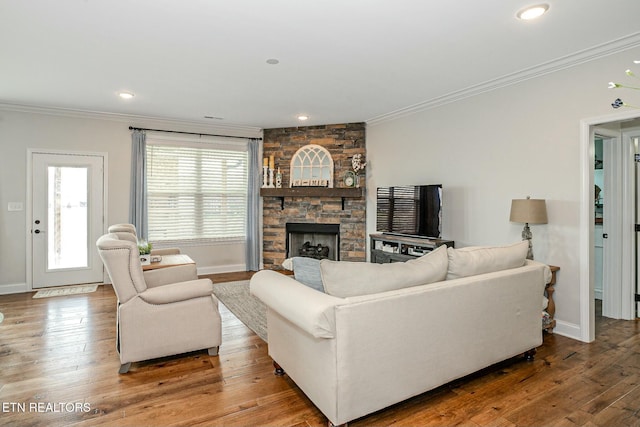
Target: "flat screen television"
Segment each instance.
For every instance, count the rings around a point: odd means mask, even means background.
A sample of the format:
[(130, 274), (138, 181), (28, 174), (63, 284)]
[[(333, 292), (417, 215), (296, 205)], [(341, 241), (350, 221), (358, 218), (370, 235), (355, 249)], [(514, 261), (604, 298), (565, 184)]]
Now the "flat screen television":
[(377, 231), (386, 233), (434, 238), (441, 238), (442, 208), (442, 184), (434, 185), (411, 185), (387, 187), (378, 187), (377, 192), (377, 213), (376, 224)]

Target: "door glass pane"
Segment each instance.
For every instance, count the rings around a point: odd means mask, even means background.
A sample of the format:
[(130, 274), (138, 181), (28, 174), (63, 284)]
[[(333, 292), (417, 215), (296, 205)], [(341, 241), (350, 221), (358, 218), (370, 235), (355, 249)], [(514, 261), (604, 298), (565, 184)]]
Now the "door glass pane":
[(87, 240), (88, 210), (88, 167), (66, 167), (48, 166), (48, 207), (47, 252), (47, 270), (88, 267), (88, 244)]

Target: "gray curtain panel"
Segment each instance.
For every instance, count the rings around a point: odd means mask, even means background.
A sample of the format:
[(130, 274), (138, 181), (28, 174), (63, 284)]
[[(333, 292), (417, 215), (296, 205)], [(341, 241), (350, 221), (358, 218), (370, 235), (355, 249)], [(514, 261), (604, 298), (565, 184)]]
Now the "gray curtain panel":
[(256, 139), (250, 139), (248, 143), (248, 183), (247, 216), (246, 222), (247, 226), (246, 235), (246, 246), (245, 251), (246, 267), (247, 271), (259, 271), (260, 243), (259, 223), (260, 219), (259, 204), (259, 193), (261, 185), (261, 168), (259, 156), (259, 141)]
[(147, 167), (146, 156), (146, 135), (144, 131), (134, 130), (132, 134), (131, 178), (129, 218), (130, 223), (134, 224), (137, 230), (138, 239), (148, 239), (147, 204), (146, 171)]

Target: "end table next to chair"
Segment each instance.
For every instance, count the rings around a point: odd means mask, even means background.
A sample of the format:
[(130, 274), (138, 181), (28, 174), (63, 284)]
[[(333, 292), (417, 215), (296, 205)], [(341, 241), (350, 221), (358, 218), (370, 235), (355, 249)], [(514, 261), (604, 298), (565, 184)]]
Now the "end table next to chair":
[(190, 264), (196, 264), (188, 255), (182, 254), (172, 254), (170, 255), (163, 255), (161, 261), (157, 262), (153, 262), (142, 266), (143, 271), (153, 270), (157, 269)]
[(554, 300), (553, 299), (554, 288), (556, 281), (556, 274), (560, 267), (556, 266), (549, 265), (552, 274), (551, 279), (545, 286), (545, 293), (548, 299), (548, 303), (547, 307), (545, 311), (550, 315), (548, 321), (543, 324), (543, 330), (549, 333), (553, 333), (553, 330), (556, 324), (556, 322), (554, 318), (556, 309)]

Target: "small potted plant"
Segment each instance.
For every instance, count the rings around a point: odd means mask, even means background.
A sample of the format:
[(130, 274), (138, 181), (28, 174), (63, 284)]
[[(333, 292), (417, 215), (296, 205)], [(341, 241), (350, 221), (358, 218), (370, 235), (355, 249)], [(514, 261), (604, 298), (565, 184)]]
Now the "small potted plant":
[(140, 261), (142, 265), (146, 265), (150, 264), (150, 255), (152, 247), (152, 243), (145, 241), (147, 240), (139, 240), (138, 243), (138, 247), (139, 251)]

